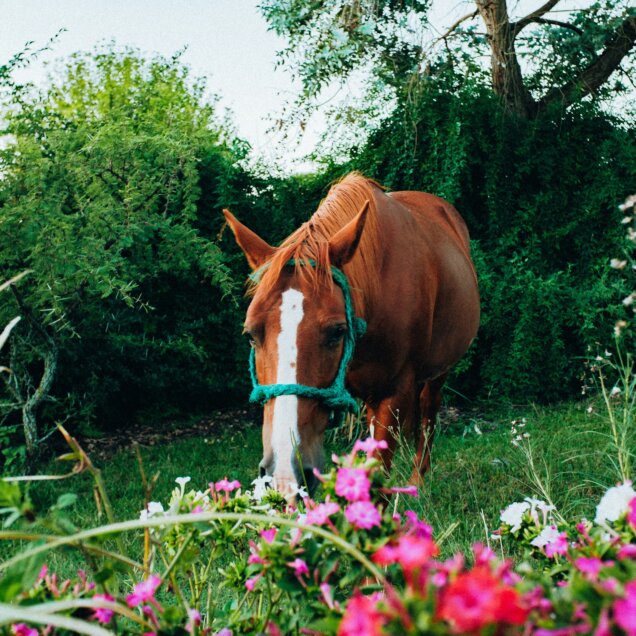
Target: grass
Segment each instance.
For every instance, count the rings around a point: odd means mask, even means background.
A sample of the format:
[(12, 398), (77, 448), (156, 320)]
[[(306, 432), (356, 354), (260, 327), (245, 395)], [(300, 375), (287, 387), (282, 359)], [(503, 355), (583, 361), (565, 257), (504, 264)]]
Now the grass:
[[(537, 476), (562, 514), (567, 517), (592, 516), (602, 490), (619, 480), (615, 465), (607, 458), (611, 455), (611, 441), (604, 416), (586, 413), (587, 404), (570, 403), (554, 407), (503, 407), (480, 414), (465, 414), (443, 420), (434, 444), (432, 467), (419, 498), (399, 501), (399, 508), (411, 507), (432, 524), (437, 534), (453, 529), (443, 547), (445, 553), (466, 549), (475, 541), (488, 542), (503, 507), (526, 496), (545, 497), (537, 485)], [(256, 475), (261, 453), (260, 424), (256, 421), (217, 438), (192, 437), (140, 449), (146, 476), (158, 475), (151, 499), (166, 503), (177, 477), (187, 475), (193, 478), (188, 487), (204, 489), (208, 482), (227, 476), (247, 486)], [(133, 451), (128, 449), (100, 463), (118, 520), (137, 518), (144, 505), (143, 492), (138, 463)], [(66, 481), (38, 483), (31, 486), (31, 495), (38, 509), (43, 510), (53, 504), (61, 493), (71, 491), (79, 496), (71, 516), (72, 521), (84, 528), (107, 522), (96, 514), (92, 480), (89, 475), (83, 474)], [(399, 445), (392, 476), (396, 483), (405, 483), (411, 471), (413, 450), (406, 442)], [(348, 450), (353, 442), (348, 431), (342, 430), (328, 438), (327, 455)], [(511, 445), (511, 420), (526, 418), (527, 424), (524, 429), (529, 435), (522, 448)], [(64, 472), (52, 462), (46, 469), (50, 472)], [(529, 465), (528, 451), (534, 462), (534, 471)]]

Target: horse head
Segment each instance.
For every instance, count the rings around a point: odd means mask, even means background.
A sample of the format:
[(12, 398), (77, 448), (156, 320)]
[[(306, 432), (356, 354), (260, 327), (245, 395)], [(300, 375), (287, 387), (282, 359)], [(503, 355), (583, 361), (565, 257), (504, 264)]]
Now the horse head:
[(263, 402), (263, 457), (260, 463), (260, 472), (273, 478), (272, 485), (289, 498), (293, 498), (299, 486), (306, 485), (311, 493), (317, 484), (314, 469), (321, 470), (323, 465), (323, 438), (332, 410), (353, 400), (344, 387), (344, 371), (352, 352), (357, 324), (353, 315), (347, 282), (340, 270), (354, 255), (364, 228), (369, 205), (367, 200), (358, 214), (330, 237), (315, 240), (310, 257), (303, 258), (302, 246), (288, 241), (280, 248), (273, 247), (241, 223), (228, 210), (223, 213), (252, 270), (252, 299), (246, 314), (244, 329), (252, 347), (251, 366), (254, 389), (251, 399)]

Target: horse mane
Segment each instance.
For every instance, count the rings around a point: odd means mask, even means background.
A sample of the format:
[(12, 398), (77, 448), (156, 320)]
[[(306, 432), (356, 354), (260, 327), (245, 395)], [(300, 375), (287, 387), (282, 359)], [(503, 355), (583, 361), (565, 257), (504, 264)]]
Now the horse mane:
[[(293, 258), (296, 274), (315, 289), (323, 285), (333, 286), (329, 253), (329, 239), (357, 215), (365, 203), (369, 200), (369, 209), (359, 245), (352, 259), (343, 268), (348, 279), (355, 311), (359, 317), (363, 315), (367, 300), (377, 292), (378, 278), (373, 273), (378, 271), (376, 264), (381, 251), (377, 229), (378, 222), (375, 198), (378, 189), (384, 189), (379, 184), (357, 172), (352, 172), (333, 185), (311, 218), (285, 239), (277, 249), (273, 256), (261, 269), (260, 276), (251, 278), (248, 294), (253, 295), (257, 290), (266, 294), (272, 291), (283, 270)], [(311, 260), (313, 267), (303, 264)]]

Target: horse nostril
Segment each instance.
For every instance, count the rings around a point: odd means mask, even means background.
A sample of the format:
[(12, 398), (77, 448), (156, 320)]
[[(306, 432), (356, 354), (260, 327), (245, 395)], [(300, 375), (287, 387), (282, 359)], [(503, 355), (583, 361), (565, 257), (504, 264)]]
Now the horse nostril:
[(267, 472), (264, 466), (260, 465), (259, 466), (259, 477), (263, 477), (266, 476)]

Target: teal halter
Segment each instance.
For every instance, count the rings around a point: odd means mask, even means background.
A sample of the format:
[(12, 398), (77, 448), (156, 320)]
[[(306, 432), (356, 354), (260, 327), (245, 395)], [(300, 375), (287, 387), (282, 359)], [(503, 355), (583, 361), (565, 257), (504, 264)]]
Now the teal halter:
[[(269, 400), (284, 395), (295, 395), (317, 400), (333, 411), (343, 413), (358, 410), (357, 402), (345, 387), (345, 376), (348, 365), (352, 358), (357, 340), (363, 336), (366, 331), (366, 322), (354, 315), (349, 284), (346, 275), (340, 270), (332, 265), (331, 270), (333, 279), (341, 289), (344, 297), (347, 331), (344, 337), (344, 346), (342, 356), (337, 373), (331, 386), (324, 388), (320, 388), (299, 384), (276, 384), (260, 385), (256, 376), (255, 349), (251, 350), (249, 361), (250, 372), (253, 388), (250, 397), (250, 402), (258, 402), (263, 404)], [(315, 266), (315, 262), (311, 259), (301, 263)], [(295, 265), (295, 261), (291, 260), (287, 265)]]

